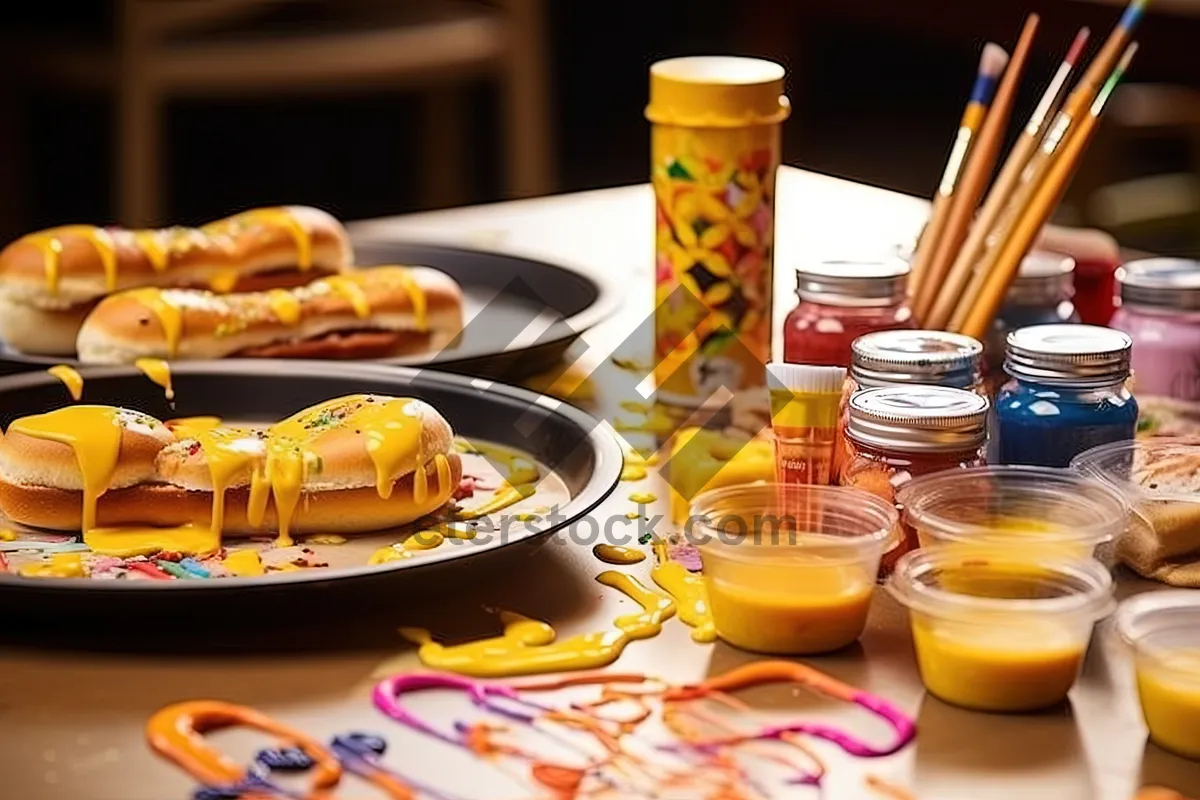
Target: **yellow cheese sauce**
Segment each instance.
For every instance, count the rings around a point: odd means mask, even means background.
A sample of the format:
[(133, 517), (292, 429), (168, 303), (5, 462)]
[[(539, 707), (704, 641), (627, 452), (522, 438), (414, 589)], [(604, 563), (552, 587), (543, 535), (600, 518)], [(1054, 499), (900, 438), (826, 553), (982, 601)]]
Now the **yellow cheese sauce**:
[(56, 365), (48, 368), (47, 373), (61, 381), (67, 389), (74, 401), (78, 402), (81, 398), (84, 385), (84, 380), (77, 370), (67, 365)]
[(1061, 625), (1030, 619), (1022, 625), (1000, 624), (985, 616), (969, 621), (933, 619), (914, 612), (912, 630), (919, 671), (926, 690), (950, 704), (977, 710), (1006, 712), (1027, 711), (1049, 707), (1064, 701), (1078, 674), (1084, 655), (1086, 640), (1072, 634)]
[(760, 568), (748, 570), (744, 581), (706, 579), (709, 603), (716, 632), (721, 639), (739, 648), (756, 652), (786, 655), (816, 654), (839, 649), (857, 640), (864, 630), (871, 602), (874, 583), (860, 568), (828, 566), (799, 567), (790, 565), (771, 572)]
[(143, 373), (151, 381), (164, 389), (166, 399), (169, 403), (174, 400), (175, 396), (169, 364), (163, 360), (155, 358), (140, 358), (135, 360), (135, 367)]
[(1157, 658), (1139, 658), (1137, 668), (1137, 686), (1143, 713), (1152, 740), (1161, 747), (1189, 759), (1200, 760), (1200, 647), (1176, 651)]
[(1066, 555), (1090, 556), (1096, 544), (1082, 537), (1080, 532), (1072, 530), (1061, 524), (1042, 518), (1018, 516), (998, 516), (964, 523), (976, 528), (978, 532), (970, 534), (969, 538), (956, 536), (950, 539), (928, 526), (918, 526), (917, 535), (920, 546), (926, 547), (950, 543), (958, 545), (968, 545), (978, 543), (992, 544), (1019, 541), (1022, 548), (1035, 548), (1039, 554), (1047, 554), (1050, 550)]

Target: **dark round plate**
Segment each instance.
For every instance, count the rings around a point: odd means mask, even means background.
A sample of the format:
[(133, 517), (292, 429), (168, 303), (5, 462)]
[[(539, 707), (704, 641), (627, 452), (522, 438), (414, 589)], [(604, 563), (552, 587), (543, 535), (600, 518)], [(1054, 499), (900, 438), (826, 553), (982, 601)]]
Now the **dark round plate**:
[[(132, 368), (106, 367), (81, 370), (85, 380), (82, 402), (125, 406), (160, 418), (211, 415), (245, 422), (278, 420), (308, 406), (333, 397), (364, 392), (417, 397), (430, 403), (448, 419), (458, 435), (492, 442), (522, 450), (555, 471), (571, 497), (553, 518), (525, 524), (501, 536), (491, 536), (485, 543), (468, 542), (423, 553), (420, 557), (372, 566), (299, 570), (265, 577), (178, 581), (129, 581), (77, 579), (32, 579), (10, 574), (0, 575), (0, 595), (19, 605), (67, 601), (75, 605), (118, 595), (154, 603), (167, 595), (213, 595), (296, 592), (342, 584), (401, 583), (413, 574), (442, 574), (486, 554), (539, 541), (587, 515), (610, 494), (619, 481), (623, 458), (619, 444), (593, 417), (566, 404), (522, 389), (432, 371), (363, 364), (293, 361), (273, 362), (267, 370), (260, 360), (230, 360), (218, 362), (179, 363), (172, 368), (178, 405), (168, 408), (161, 389)], [(33, 373), (0, 378), (0, 422), (5, 428), (13, 419), (67, 404), (70, 399), (61, 383), (47, 374)]]
[[(516, 256), (429, 244), (367, 240), (355, 242), (356, 258), (363, 266), (386, 264), (423, 265), (438, 268), (452, 277), (463, 287), (467, 325), (457, 344), (438, 352), (376, 362), (409, 366), (434, 366), (442, 370), (513, 382), (550, 369), (557, 365), (566, 349), (584, 332), (615, 312), (620, 296), (599, 277), (578, 270)], [(26, 355), (0, 343), (0, 375), (31, 371), (62, 363), (78, 366), (74, 359)]]

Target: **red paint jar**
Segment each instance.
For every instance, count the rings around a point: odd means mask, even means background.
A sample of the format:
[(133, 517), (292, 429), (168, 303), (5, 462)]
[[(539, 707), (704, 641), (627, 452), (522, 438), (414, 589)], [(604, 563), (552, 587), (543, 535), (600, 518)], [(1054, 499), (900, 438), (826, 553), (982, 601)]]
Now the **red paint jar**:
[[(898, 386), (863, 390), (852, 396), (845, 434), (845, 452), (839, 466), (838, 481), (840, 485), (857, 487), (895, 503), (897, 490), (914, 478), (946, 470), (984, 465), (989, 403), (986, 398), (968, 390), (931, 386)], [(885, 554), (884, 566), (887, 570), (901, 554), (916, 546), (915, 531), (905, 529), (897, 545)]]
[(916, 328), (912, 313), (905, 300), (909, 266), (899, 258), (879, 261), (826, 261), (797, 270), (797, 294), (800, 302), (788, 315), (784, 324), (784, 360), (788, 363), (848, 367), (851, 361), (852, 343), (860, 336), (878, 331)]

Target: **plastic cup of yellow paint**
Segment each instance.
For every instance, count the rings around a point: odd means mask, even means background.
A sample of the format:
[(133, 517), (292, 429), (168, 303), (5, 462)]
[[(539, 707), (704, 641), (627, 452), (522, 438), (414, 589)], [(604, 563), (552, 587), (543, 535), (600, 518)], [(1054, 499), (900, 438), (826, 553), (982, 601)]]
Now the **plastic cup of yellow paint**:
[(940, 472), (912, 480), (898, 491), (897, 502), (901, 507), (903, 523), (914, 530), (921, 547), (946, 544), (965, 545), (1013, 545), (1023, 553), (1089, 557), (1100, 554), (1099, 548), (1117, 537), (1125, 529), (1128, 510), (1119, 493), (1103, 483), (1069, 470), (1026, 466), (987, 466)]
[(1112, 611), (1112, 579), (1106, 567), (1093, 559), (1019, 553), (1007, 546), (965, 548), (944, 545), (912, 552), (900, 559), (888, 583), (888, 590), (909, 610), (918, 668), (926, 690), (943, 701), (966, 708), (996, 712), (1032, 711), (1061, 703), (1076, 680), (1095, 622)]
[(709, 490), (696, 497), (684, 532), (699, 550), (711, 614), (718, 635), (732, 646), (756, 652), (787, 655), (815, 654), (840, 649), (857, 640), (865, 627), (880, 560), (898, 521), (893, 505), (862, 490), (842, 487), (762, 483)]
[(1179, 589), (1143, 593), (1122, 603), (1117, 616), (1117, 629), (1122, 639), (1132, 647), (1137, 688), (1144, 719), (1152, 741), (1162, 748), (1189, 759), (1200, 760), (1200, 591)]

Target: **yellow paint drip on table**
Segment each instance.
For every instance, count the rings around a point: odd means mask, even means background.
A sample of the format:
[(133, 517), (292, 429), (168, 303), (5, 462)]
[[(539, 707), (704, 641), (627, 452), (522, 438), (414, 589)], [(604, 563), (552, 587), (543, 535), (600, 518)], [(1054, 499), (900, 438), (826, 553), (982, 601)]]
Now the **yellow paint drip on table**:
[(73, 400), (77, 402), (81, 397), (84, 384), (84, 380), (77, 370), (67, 365), (56, 365), (51, 367), (47, 370), (48, 374), (58, 379), (64, 384)]
[(593, 553), (598, 559), (606, 563), (618, 565), (629, 565), (641, 562), (646, 558), (645, 552), (624, 546), (602, 543), (594, 546)]
[(633, 482), (645, 479), (648, 474), (647, 468), (643, 465), (639, 464), (627, 464), (623, 466), (620, 476), (620, 480), (626, 482)]
[(637, 492), (629, 495), (628, 498), (631, 502), (637, 503), (640, 505), (644, 505), (653, 503), (658, 499), (656, 494), (648, 492)]
[(559, 641), (552, 625), (510, 612), (500, 612), (505, 633), (498, 637), (452, 646), (437, 644), (427, 629), (401, 628), (401, 635), (418, 645), (418, 657), (426, 667), (470, 676), (490, 678), (597, 668), (613, 664), (630, 641), (653, 637), (661, 631), (662, 623), (675, 613), (675, 605), (670, 599), (650, 590), (635, 579), (620, 573), (609, 571), (597, 576), (597, 581), (624, 593), (641, 606), (641, 612), (619, 616), (613, 623), (615, 630), (583, 634)]
[(220, 532), (204, 526), (185, 525), (176, 527), (114, 527), (85, 529), (82, 540), (95, 552), (104, 555), (126, 558), (142, 555), (146, 556), (165, 551), (192, 556), (202, 556), (214, 553), (221, 548)]
[(80, 553), (60, 553), (52, 556), (49, 562), (26, 564), (20, 568), (19, 573), (22, 577), (39, 578), (82, 578), (87, 576)]
[(658, 563), (651, 571), (652, 580), (672, 597), (676, 604), (681, 622), (693, 628), (691, 638), (697, 642), (704, 643), (716, 641), (716, 634), (705, 584), (701, 575), (690, 573), (682, 564), (669, 559), (665, 545), (655, 544), (655, 552)]
[(221, 563), (229, 572), (240, 577), (247, 577), (264, 575), (266, 571), (258, 551), (248, 549), (229, 552)]
[(173, 401), (175, 396), (169, 364), (165, 360), (154, 358), (140, 358), (135, 360), (135, 367), (141, 371), (151, 381), (164, 389), (166, 401)]

